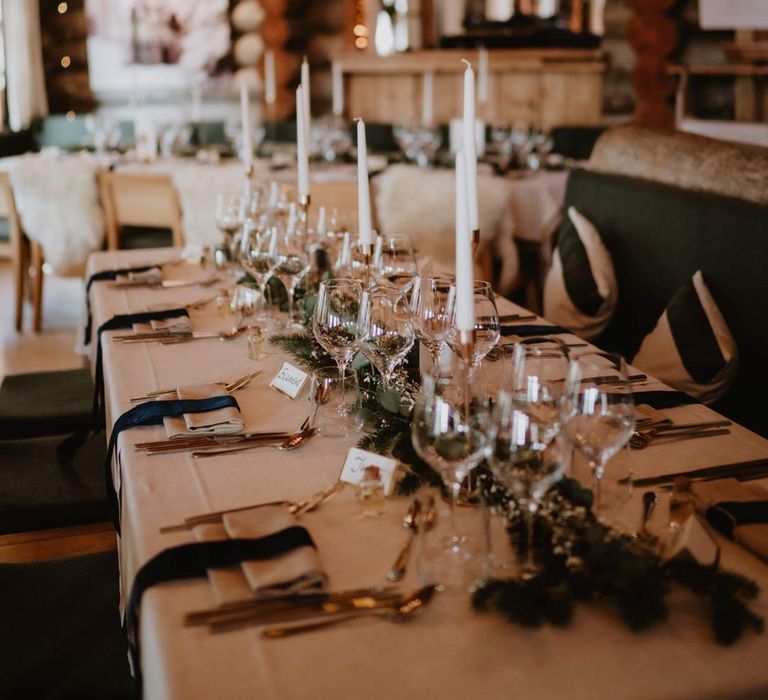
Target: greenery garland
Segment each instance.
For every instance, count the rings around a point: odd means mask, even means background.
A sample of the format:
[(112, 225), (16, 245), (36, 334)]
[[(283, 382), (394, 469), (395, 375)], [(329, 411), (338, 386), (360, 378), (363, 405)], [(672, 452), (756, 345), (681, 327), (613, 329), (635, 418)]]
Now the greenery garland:
[[(665, 562), (631, 538), (598, 522), (592, 512), (592, 492), (567, 477), (548, 493), (538, 515), (534, 538), (543, 571), (531, 580), (489, 578), (473, 591), (472, 604), (477, 611), (496, 611), (520, 626), (535, 627), (547, 624), (564, 627), (570, 622), (576, 602), (595, 602), (613, 606), (623, 622), (634, 631), (643, 631), (663, 621), (668, 616), (667, 595), (674, 585), (686, 588), (704, 602), (716, 642), (730, 646), (748, 630), (763, 632), (763, 620), (748, 608), (758, 593), (757, 585), (739, 574), (697, 564), (694, 560), (678, 558)], [(353, 361), (361, 387), (360, 410), (366, 422), (366, 433), (357, 444), (363, 449), (395, 457), (408, 469), (397, 485), (398, 495), (409, 495), (425, 485), (444, 489), (441, 477), (417, 455), (411, 440), (411, 417), (419, 382), (415, 372), (399, 371), (389, 390), (383, 393), (379, 376), (359, 353)], [(512, 547), (523, 545), (524, 518), (512, 494), (498, 482), (484, 464), (472, 472), (486, 504), (507, 516)], [(334, 364), (333, 360), (308, 332), (274, 336), (270, 340), (310, 370)], [(312, 300), (309, 296), (304, 302), (311, 315)]]

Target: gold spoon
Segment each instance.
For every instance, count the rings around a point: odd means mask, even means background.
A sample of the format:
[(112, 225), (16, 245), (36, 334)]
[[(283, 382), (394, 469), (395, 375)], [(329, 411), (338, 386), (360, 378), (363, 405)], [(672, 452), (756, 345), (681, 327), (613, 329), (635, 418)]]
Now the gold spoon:
[(393, 606), (364, 609), (340, 616), (335, 615), (329, 619), (295, 625), (264, 628), (261, 636), (268, 639), (277, 639), (323, 628), (361, 617), (370, 616), (382, 616), (386, 619), (399, 622), (408, 620), (421, 612), (429, 605), (438, 589), (438, 585), (430, 584), (396, 601)]

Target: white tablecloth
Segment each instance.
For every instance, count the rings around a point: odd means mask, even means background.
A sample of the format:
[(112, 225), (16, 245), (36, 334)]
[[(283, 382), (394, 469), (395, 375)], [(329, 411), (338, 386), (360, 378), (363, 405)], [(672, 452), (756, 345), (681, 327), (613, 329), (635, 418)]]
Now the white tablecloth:
[[(183, 627), (183, 613), (212, 605), (211, 592), (204, 580), (160, 585), (146, 593), (141, 612), (142, 662), (146, 699), (256, 698), (281, 700), (299, 698), (554, 698), (623, 700), (768, 698), (768, 635), (749, 634), (732, 649), (715, 645), (699, 603), (681, 594), (671, 596), (670, 621), (642, 634), (632, 634), (609, 610), (579, 604), (570, 629), (523, 629), (509, 624), (496, 614), (473, 614), (466, 597), (444, 597), (414, 623), (399, 625), (380, 620), (364, 620), (278, 641), (263, 641), (255, 628), (214, 636), (204, 629)], [(158, 528), (197, 513), (279, 499), (298, 499), (335, 481), (351, 440), (320, 437), (291, 454), (268, 448), (199, 462), (184, 454), (148, 457), (133, 450), (135, 442), (164, 438), (161, 428), (147, 427), (124, 431), (119, 441), (122, 484), (122, 537), (120, 555), (124, 587), (143, 563), (163, 549), (193, 540), (190, 532), (160, 535)], [(129, 397), (160, 387), (232, 378), (253, 369), (244, 338), (228, 342), (213, 340), (175, 346), (114, 344), (107, 332), (104, 339), (104, 363), (109, 421), (130, 408)], [(391, 499), (382, 519), (361, 518), (353, 493), (347, 490), (301, 520), (316, 541), (333, 589), (385, 584), (385, 574), (403, 542), (402, 518), (408, 499)], [(696, 440), (620, 455), (609, 468), (616, 473), (626, 471), (628, 459), (639, 476), (768, 456), (768, 442), (735, 425), (730, 436)], [(294, 429), (308, 412), (306, 399), (291, 401), (265, 386), (285, 357), (273, 354), (263, 361), (264, 377), (236, 395), (250, 427)], [(95, 284), (91, 294), (96, 326), (114, 314), (139, 311), (158, 301), (189, 302), (210, 293), (193, 288), (161, 291), (111, 289), (105, 284)], [(768, 567), (737, 546), (723, 542), (723, 564), (768, 585)], [(162, 259), (169, 252), (98, 253), (90, 258), (91, 271)], [(191, 315), (196, 330), (227, 327), (210, 306)], [(713, 412), (700, 405), (669, 410), (674, 419), (712, 418)], [(762, 614), (768, 613), (768, 600), (764, 591), (753, 607)], [(640, 512), (637, 502), (626, 513), (634, 527)], [(172, 276), (185, 274), (185, 266), (167, 268)], [(411, 567), (403, 588), (416, 585)], [(503, 312), (514, 310), (502, 302)]]

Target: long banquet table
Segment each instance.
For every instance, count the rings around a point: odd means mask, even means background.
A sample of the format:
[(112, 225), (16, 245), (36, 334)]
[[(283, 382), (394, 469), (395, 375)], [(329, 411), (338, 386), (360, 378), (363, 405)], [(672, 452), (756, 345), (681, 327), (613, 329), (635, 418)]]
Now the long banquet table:
[[(579, 605), (570, 628), (526, 629), (511, 625), (498, 615), (473, 613), (467, 596), (443, 596), (417, 620), (403, 625), (370, 618), (280, 640), (262, 640), (256, 627), (214, 636), (202, 627), (183, 627), (183, 614), (213, 604), (209, 585), (203, 580), (161, 584), (145, 593), (140, 620), (141, 659), (145, 698), (422, 698), (529, 698), (696, 699), (768, 697), (768, 636), (749, 633), (731, 649), (716, 645), (697, 600), (673, 594), (669, 620), (647, 632), (632, 634), (612, 612), (595, 605)], [(197, 461), (187, 453), (149, 457), (134, 450), (136, 442), (165, 438), (162, 427), (142, 427), (122, 432), (118, 449), (122, 536), (119, 545), (123, 594), (127, 591), (138, 568), (163, 549), (192, 541), (192, 532), (159, 533), (159, 528), (197, 513), (282, 499), (298, 499), (334, 483), (352, 439), (318, 437), (290, 454), (268, 448)], [(102, 337), (108, 425), (132, 406), (128, 398), (162, 387), (236, 378), (255, 367), (247, 357), (245, 337), (230, 341), (206, 340), (177, 345), (115, 343), (109, 331)], [(352, 489), (347, 489), (301, 519), (316, 542), (332, 590), (385, 584), (385, 574), (404, 540), (401, 520), (409, 499), (391, 499), (382, 518), (362, 518)], [(768, 441), (735, 425), (729, 436), (685, 441), (622, 454), (608, 468), (618, 474), (631, 467), (634, 475), (643, 476), (768, 456)], [(296, 430), (307, 413), (306, 397), (293, 401), (268, 388), (269, 381), (286, 357), (277, 351), (259, 363), (265, 375), (236, 395), (248, 428)], [(116, 314), (141, 311), (158, 302), (186, 304), (211, 295), (211, 289), (117, 289), (101, 282), (90, 290), (95, 327)], [(753, 609), (768, 614), (768, 567), (745, 550), (722, 539), (722, 565), (754, 578), (764, 588)], [(178, 251), (97, 252), (89, 259), (89, 272), (177, 258)], [(195, 329), (224, 329), (231, 326), (211, 305), (190, 314)], [(667, 411), (677, 421), (713, 418), (711, 410), (697, 405)], [(169, 277), (200, 276), (200, 268), (178, 265), (165, 268)], [(637, 496), (625, 511), (630, 528), (637, 524), (640, 509)], [(402, 589), (417, 585), (412, 564)], [(499, 309), (506, 314), (518, 309), (502, 300)], [(664, 522), (666, 508), (659, 508), (655, 517)]]

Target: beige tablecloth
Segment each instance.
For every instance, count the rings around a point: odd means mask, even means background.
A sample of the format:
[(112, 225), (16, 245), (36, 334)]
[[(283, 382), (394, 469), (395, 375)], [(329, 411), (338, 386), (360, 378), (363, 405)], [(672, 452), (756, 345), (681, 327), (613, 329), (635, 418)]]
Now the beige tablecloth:
[[(141, 613), (142, 662), (146, 699), (251, 698), (282, 700), (304, 698), (538, 698), (636, 700), (768, 697), (768, 635), (748, 635), (732, 649), (715, 645), (698, 603), (682, 594), (672, 595), (670, 621), (642, 634), (634, 634), (618, 621), (614, 612), (580, 604), (570, 628), (527, 630), (506, 623), (499, 615), (472, 613), (467, 596), (444, 596), (416, 622), (401, 625), (379, 620), (364, 620), (278, 641), (263, 641), (255, 628), (214, 636), (204, 629), (183, 627), (183, 613), (213, 604), (209, 585), (203, 580), (160, 585), (146, 593)], [(291, 454), (267, 448), (199, 462), (184, 454), (148, 457), (133, 450), (135, 442), (165, 437), (162, 428), (146, 427), (124, 431), (119, 440), (122, 493), (122, 538), (120, 550), (123, 584), (126, 588), (140, 565), (164, 548), (194, 540), (191, 532), (159, 535), (158, 528), (197, 513), (279, 499), (298, 499), (334, 482), (352, 440), (320, 437)], [(210, 340), (181, 345), (117, 344), (104, 334), (104, 363), (109, 421), (130, 408), (129, 397), (161, 387), (235, 378), (255, 368), (247, 356), (245, 337), (229, 342)], [(315, 538), (332, 589), (385, 584), (385, 575), (403, 541), (402, 519), (408, 499), (392, 499), (383, 518), (362, 518), (352, 492), (345, 491), (300, 520)], [(641, 476), (768, 456), (768, 442), (736, 425), (729, 437), (709, 438), (651, 448), (617, 457), (609, 466), (616, 474), (631, 469)], [(298, 427), (309, 409), (305, 394), (294, 402), (266, 387), (285, 357), (275, 353), (263, 361), (264, 377), (236, 394), (248, 427), (291, 429)], [(96, 284), (91, 293), (96, 326), (114, 314), (139, 311), (158, 301), (189, 302), (210, 294), (210, 290), (119, 290)], [(743, 549), (724, 542), (723, 563), (768, 585), (768, 568)], [(169, 252), (128, 251), (92, 255), (90, 271), (161, 259)], [(219, 329), (229, 325), (211, 307), (191, 313), (194, 329)], [(712, 411), (697, 405), (668, 411), (676, 419), (709, 418)], [(639, 515), (639, 503), (627, 508), (628, 523), (634, 528)], [(754, 605), (758, 613), (768, 613), (765, 592)], [(190, 274), (184, 266), (168, 268), (172, 276)], [(403, 587), (417, 585), (412, 566)], [(503, 312), (514, 310), (502, 302)]]

